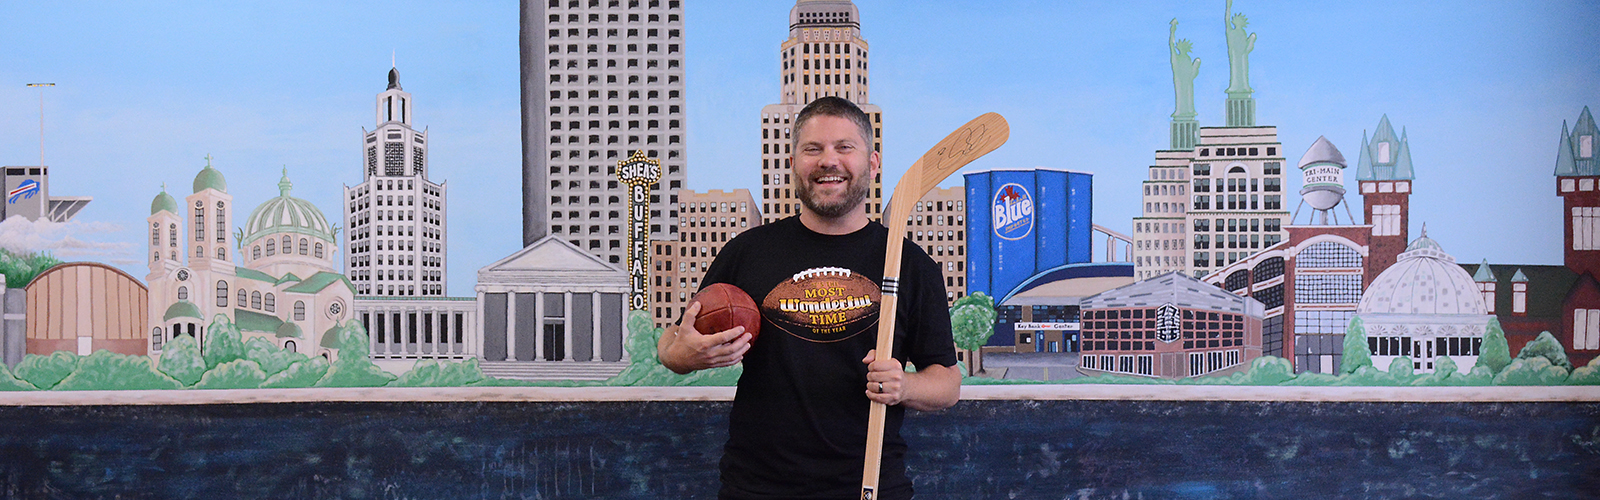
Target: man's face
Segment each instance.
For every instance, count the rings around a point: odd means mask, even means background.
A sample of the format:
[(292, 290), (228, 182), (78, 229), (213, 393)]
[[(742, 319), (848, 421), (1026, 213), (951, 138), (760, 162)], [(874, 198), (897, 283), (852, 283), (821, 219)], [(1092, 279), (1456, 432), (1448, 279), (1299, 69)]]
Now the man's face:
[(870, 189), (872, 179), (879, 170), (879, 156), (861, 134), (861, 129), (853, 122), (845, 118), (818, 114), (808, 119), (799, 133), (798, 148), (794, 155), (794, 184), (798, 197), (809, 211), (826, 218), (838, 218), (855, 211), (859, 211)]

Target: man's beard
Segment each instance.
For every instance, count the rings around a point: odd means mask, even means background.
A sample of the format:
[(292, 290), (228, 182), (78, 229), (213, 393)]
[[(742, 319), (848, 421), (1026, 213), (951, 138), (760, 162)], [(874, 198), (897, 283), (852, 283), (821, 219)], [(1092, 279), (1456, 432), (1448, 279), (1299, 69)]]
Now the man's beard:
[(815, 199), (812, 190), (812, 182), (807, 179), (800, 179), (796, 186), (797, 194), (806, 208), (817, 215), (826, 218), (839, 218), (861, 208), (870, 188), (867, 176), (858, 176), (848, 181), (844, 198), (837, 203), (825, 204)]

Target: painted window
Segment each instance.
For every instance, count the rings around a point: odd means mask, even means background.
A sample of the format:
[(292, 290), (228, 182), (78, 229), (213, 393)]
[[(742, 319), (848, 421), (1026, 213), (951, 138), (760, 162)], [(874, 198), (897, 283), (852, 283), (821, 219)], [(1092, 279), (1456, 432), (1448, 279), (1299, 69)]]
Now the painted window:
[(216, 285), (216, 307), (224, 307), (228, 306), (228, 295), (229, 287), (226, 281), (219, 280)]
[(1600, 208), (1594, 207), (1573, 207), (1571, 224), (1572, 230), (1572, 239), (1573, 250), (1600, 250)]
[(266, 293), (264, 296), (264, 310), (267, 312), (275, 312), (275, 298), (274, 294), (270, 293)]
[(1373, 236), (1403, 236), (1401, 233), (1401, 207), (1398, 205), (1377, 205), (1372, 208), (1372, 219), (1370, 222), (1373, 226)]
[(188, 291), (187, 287), (179, 287), (177, 291), (177, 296), (179, 300), (188, 300)]
[(1574, 309), (1574, 316), (1572, 345), (1574, 349), (1595, 350), (1600, 348), (1600, 309)]
[(1362, 257), (1356, 250), (1341, 244), (1326, 241), (1311, 245), (1297, 257), (1298, 267), (1303, 268), (1362, 268)]
[(293, 319), (296, 321), (305, 321), (305, 305), (303, 301), (296, 301), (293, 306)]
[(1298, 335), (1343, 335), (1355, 311), (1302, 311), (1295, 311), (1295, 318), (1294, 333)]

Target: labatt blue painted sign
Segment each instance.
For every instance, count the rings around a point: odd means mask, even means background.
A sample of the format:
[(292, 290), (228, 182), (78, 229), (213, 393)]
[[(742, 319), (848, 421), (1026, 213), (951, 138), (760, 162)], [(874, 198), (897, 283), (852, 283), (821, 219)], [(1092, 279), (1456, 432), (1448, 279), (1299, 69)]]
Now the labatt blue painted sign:
[(994, 219), (993, 227), (996, 235), (1002, 239), (1011, 240), (1019, 240), (1029, 235), (1034, 225), (1034, 206), (1032, 198), (1024, 187), (1015, 183), (1008, 183), (1003, 185), (996, 191), (992, 204)]

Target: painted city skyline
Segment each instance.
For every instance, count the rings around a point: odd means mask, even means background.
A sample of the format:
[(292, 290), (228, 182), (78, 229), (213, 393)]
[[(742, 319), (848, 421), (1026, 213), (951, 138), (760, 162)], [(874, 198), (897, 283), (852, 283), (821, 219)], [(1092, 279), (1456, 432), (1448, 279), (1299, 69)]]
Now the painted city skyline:
[[(48, 249), (65, 260), (100, 260), (140, 275), (144, 210), (163, 182), (180, 183), (197, 173), (211, 154), (241, 203), (251, 207), (272, 197), (283, 168), (296, 180), (296, 194), (335, 215), (342, 187), (361, 182), (360, 135), (393, 60), (416, 103), (414, 125), (430, 131), (431, 179), (451, 185), (448, 296), (470, 296), (476, 270), (519, 248), (520, 160), (517, 84), (516, 5), (374, 7), (278, 3), (270, 7), (110, 8), (80, 13), (45, 4), (12, 5), (1, 36), (12, 49), (0, 55), (0, 165), (38, 163), (40, 90), (23, 84), (49, 81), (59, 86), (44, 90), (44, 153), (55, 192), (95, 197), (67, 232), (84, 243)], [(1412, 236), (1423, 223), (1462, 260), (1550, 265), (1561, 262), (1560, 202), (1551, 186), (1557, 133), (1587, 105), (1600, 104), (1600, 68), (1585, 60), (1576, 33), (1594, 33), (1597, 21), (1561, 14), (1578, 3), (1526, 7), (1466, 5), (1445, 12), (1421, 5), (1377, 6), (1288, 7), (1241, 2), (1232, 7), (1252, 19), (1247, 29), (1259, 35), (1250, 64), (1259, 124), (1278, 126), (1286, 157), (1295, 162), (1319, 135), (1349, 153), (1385, 113), (1411, 140), (1419, 188), (1412, 200)], [(1228, 62), (1219, 6), (1155, 4), (1135, 9), (1041, 5), (993, 10), (974, 3), (931, 3), (908, 9), (862, 1), (862, 34), (874, 51), (872, 103), (884, 108), (885, 188), (928, 146), (952, 127), (985, 111), (999, 111), (1013, 123), (1013, 141), (968, 169), (1050, 167), (1096, 174), (1095, 222), (1124, 232), (1139, 212), (1139, 187), (1154, 150), (1166, 148), (1174, 98), (1165, 35), (1173, 18), (1201, 61), (1193, 99), (1201, 126), (1222, 126)], [(688, 189), (759, 189), (759, 108), (778, 97), (778, 56), (792, 1), (754, 5), (687, 2), (685, 12)], [(1295, 178), (1284, 204), (1299, 204)]]

